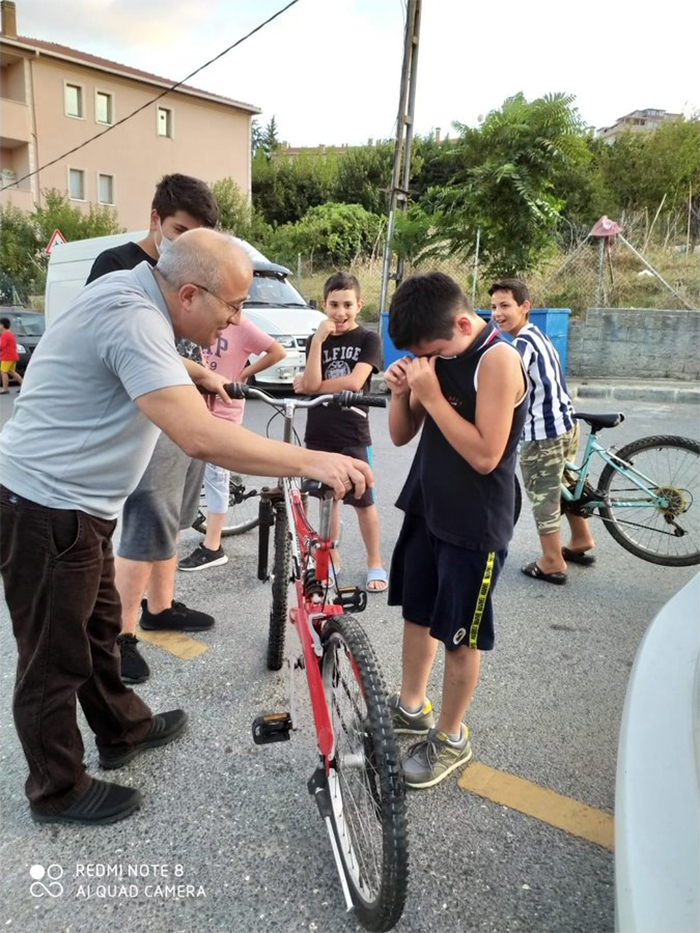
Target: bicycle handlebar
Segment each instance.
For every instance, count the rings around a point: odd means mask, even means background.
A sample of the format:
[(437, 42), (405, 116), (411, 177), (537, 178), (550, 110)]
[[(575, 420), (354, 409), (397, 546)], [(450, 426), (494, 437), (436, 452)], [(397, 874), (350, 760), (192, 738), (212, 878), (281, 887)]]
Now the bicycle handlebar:
[(243, 383), (229, 383), (224, 388), (231, 399), (241, 399), (256, 398), (275, 408), (282, 409), (292, 404), (297, 408), (312, 408), (322, 404), (332, 407), (347, 408), (359, 406), (385, 408), (387, 404), (386, 396), (365, 395), (347, 390), (332, 394), (326, 394), (310, 397), (275, 398), (257, 387), (249, 386)]

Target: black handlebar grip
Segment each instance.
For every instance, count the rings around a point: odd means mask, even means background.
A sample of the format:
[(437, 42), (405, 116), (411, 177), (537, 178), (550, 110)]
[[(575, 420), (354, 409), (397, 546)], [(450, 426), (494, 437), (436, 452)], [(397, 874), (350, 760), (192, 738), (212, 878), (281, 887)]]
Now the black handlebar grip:
[(361, 404), (371, 407), (383, 408), (387, 407), (387, 397), (380, 395), (368, 395), (366, 396), (360, 396), (362, 400)]
[(231, 399), (242, 399), (250, 397), (249, 387), (245, 384), (241, 383), (231, 383), (224, 386), (225, 390)]

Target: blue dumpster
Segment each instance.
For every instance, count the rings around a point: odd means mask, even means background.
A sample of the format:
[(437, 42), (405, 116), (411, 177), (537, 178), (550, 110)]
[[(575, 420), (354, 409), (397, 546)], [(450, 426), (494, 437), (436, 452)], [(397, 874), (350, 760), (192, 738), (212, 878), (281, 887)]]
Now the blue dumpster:
[[(566, 374), (567, 362), (568, 336), (570, 309), (550, 309), (532, 308), (530, 314), (530, 319), (552, 342), (559, 356), (562, 370)], [(388, 332), (389, 312), (381, 312), (381, 335), (385, 369), (398, 359), (405, 355), (405, 351), (398, 350), (392, 342)], [(486, 321), (490, 320), (491, 312), (487, 310), (477, 309), (477, 313)]]

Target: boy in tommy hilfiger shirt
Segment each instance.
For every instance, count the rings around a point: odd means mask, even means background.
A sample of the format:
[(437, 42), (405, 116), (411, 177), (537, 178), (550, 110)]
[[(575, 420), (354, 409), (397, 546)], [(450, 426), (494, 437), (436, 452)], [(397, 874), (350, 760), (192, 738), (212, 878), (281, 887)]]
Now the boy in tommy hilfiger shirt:
[[(306, 350), (307, 361), (304, 373), (294, 379), (294, 392), (302, 394), (334, 393), (347, 390), (369, 394), (372, 374), (378, 372), (382, 364), (381, 345), (377, 334), (359, 325), (356, 319), (363, 305), (357, 277), (344, 273), (335, 273), (325, 281), (323, 309), (328, 317), (308, 339)], [(354, 411), (333, 409), (320, 406), (309, 410), (304, 444), (311, 449), (333, 452), (342, 452), (371, 464), (371, 438), (368, 418)], [(368, 593), (379, 593), (387, 589), (387, 575), (381, 563), (379, 517), (372, 489), (368, 489), (360, 499), (356, 499), (352, 490), (343, 501), (354, 506), (367, 555), (366, 589)], [(334, 502), (332, 538), (338, 540), (340, 523), (338, 504)], [(338, 571), (338, 554), (333, 550), (333, 565)]]

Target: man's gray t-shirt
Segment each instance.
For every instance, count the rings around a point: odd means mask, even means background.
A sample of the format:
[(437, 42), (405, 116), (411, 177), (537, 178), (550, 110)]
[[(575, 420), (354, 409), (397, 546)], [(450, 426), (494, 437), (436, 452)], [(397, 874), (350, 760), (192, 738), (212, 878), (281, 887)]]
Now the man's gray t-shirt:
[(11, 418), (0, 435), (0, 475), (2, 484), (17, 494), (48, 508), (81, 510), (101, 518), (116, 518), (127, 495), (135, 488), (150, 459), (160, 430), (139, 411), (133, 400), (161, 388), (193, 384), (175, 348), (173, 328), (166, 305), (149, 264), (144, 262), (132, 270), (110, 273), (85, 287), (72, 305), (50, 325), (36, 349)]

